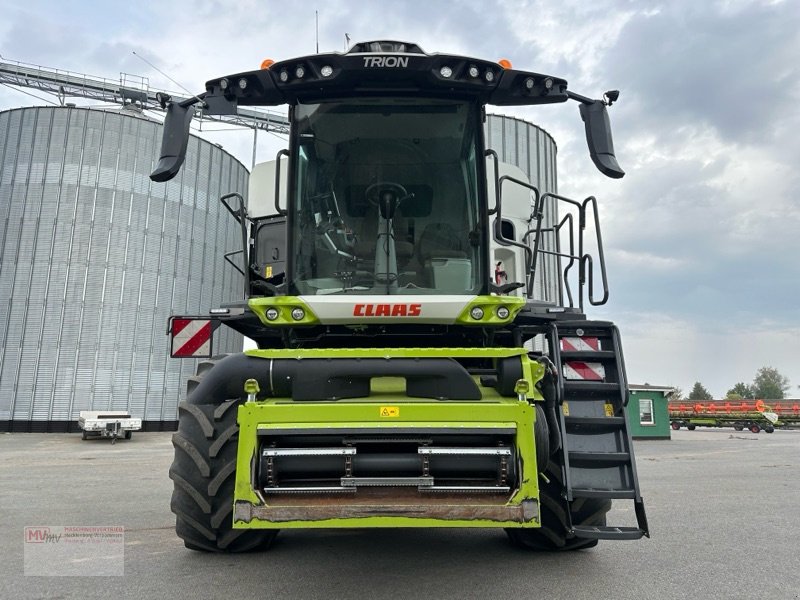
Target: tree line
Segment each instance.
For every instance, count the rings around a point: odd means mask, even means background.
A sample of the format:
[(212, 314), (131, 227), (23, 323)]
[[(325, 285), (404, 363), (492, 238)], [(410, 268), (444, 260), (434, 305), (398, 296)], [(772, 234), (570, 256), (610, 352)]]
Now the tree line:
[[(757, 371), (752, 383), (738, 382), (728, 390), (725, 399), (734, 400), (761, 399), (768, 400), (784, 399), (790, 387), (789, 379), (774, 368), (766, 366)], [(696, 381), (689, 395), (685, 399), (682, 392), (678, 387), (672, 395), (672, 400), (709, 401), (715, 399), (700, 381)]]

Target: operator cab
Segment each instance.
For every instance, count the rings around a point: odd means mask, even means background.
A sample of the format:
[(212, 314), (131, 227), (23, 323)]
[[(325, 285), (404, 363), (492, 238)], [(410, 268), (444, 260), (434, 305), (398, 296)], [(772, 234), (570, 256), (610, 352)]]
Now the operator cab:
[(335, 102), (295, 105), (292, 147), (293, 176), (290, 186), (289, 234), (291, 247), (289, 293), (303, 296), (333, 294), (386, 295), (472, 295), (484, 292), (487, 284), (484, 230), (485, 199), (477, 157), (482, 155), (478, 104), (462, 100), (386, 97), (339, 100)]

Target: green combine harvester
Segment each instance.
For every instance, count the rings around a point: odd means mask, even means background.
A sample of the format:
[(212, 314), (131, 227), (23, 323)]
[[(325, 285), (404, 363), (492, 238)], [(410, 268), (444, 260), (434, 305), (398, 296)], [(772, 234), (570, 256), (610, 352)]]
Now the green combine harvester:
[[(649, 535), (626, 418), (627, 385), (619, 332), (611, 322), (588, 320), (583, 309), (586, 290), (590, 304), (603, 304), (608, 296), (596, 202), (542, 193), (521, 178), (502, 174), (497, 153), (484, 146), (485, 105), (516, 106), (578, 101), (592, 161), (607, 177), (623, 177), (614, 153), (606, 107), (618, 98), (614, 90), (597, 101), (569, 91), (566, 80), (469, 57), (426, 53), (413, 43), (378, 41), (355, 44), (348, 52), (315, 54), (208, 81), (205, 92), (187, 100), (160, 99), (167, 110), (161, 156), (151, 178), (159, 183), (175, 178), (185, 157), (190, 123), (197, 107), (209, 115), (236, 114), (237, 106), (289, 106), (289, 149), (278, 154), (274, 216), (252, 218), (237, 193), (222, 198), (241, 226), (245, 300), (211, 310), (211, 316), (173, 316), (170, 331), (197, 354), (184, 332), (226, 325), (256, 341), (258, 349), (203, 361), (188, 383), (188, 398), (180, 404), (172, 477), (178, 536), (193, 550), (239, 552), (267, 547), (281, 528), (462, 527), (503, 528), (514, 543), (537, 550), (572, 550), (595, 546), (600, 539), (634, 540)], [(560, 302), (546, 302), (533, 296), (543, 254), (557, 259)], [(636, 523), (617, 527), (605, 523), (612, 500), (632, 501)], [(545, 204), (566, 206), (578, 215), (550, 227), (542, 223)], [(542, 239), (565, 235), (569, 227), (569, 248), (547, 246)], [(583, 246), (588, 223), (596, 241), (594, 258)], [(594, 298), (594, 271), (599, 265), (603, 293)], [(588, 364), (595, 378), (566, 377)], [(568, 283), (571, 274), (578, 280), (577, 302)], [(281, 191), (281, 160), (289, 174)], [(496, 262), (505, 255), (503, 275)]]

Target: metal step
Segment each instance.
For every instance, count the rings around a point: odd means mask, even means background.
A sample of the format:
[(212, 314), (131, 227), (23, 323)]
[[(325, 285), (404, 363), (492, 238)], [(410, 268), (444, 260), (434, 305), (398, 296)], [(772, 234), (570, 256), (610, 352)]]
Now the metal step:
[[(625, 417), (581, 417), (565, 416), (564, 418), (568, 431), (574, 427), (586, 426), (587, 429), (615, 429), (619, 428), (625, 424)], [(575, 431), (569, 431), (571, 434)]]
[(601, 466), (621, 464), (628, 464), (631, 459), (630, 453), (626, 452), (596, 452), (574, 451), (569, 451), (569, 457), (570, 465), (574, 467), (580, 467), (582, 462), (586, 466)]
[(566, 351), (562, 350), (560, 354), (562, 362), (566, 362), (575, 360), (592, 362), (593, 361), (613, 360), (616, 354), (612, 351)]
[(564, 392), (571, 395), (570, 400), (588, 400), (592, 401), (596, 399), (590, 397), (586, 398), (574, 397), (573, 394), (578, 394), (595, 393), (599, 392), (604, 393), (620, 393), (620, 387), (618, 383), (612, 383), (588, 381), (564, 380)]
[(586, 539), (625, 540), (635, 540), (640, 539), (646, 534), (643, 530), (637, 527), (589, 526), (573, 526), (571, 531), (576, 537)]
[(620, 489), (614, 490), (586, 488), (572, 488), (572, 494), (574, 498), (591, 498), (614, 499), (636, 499), (636, 489)]

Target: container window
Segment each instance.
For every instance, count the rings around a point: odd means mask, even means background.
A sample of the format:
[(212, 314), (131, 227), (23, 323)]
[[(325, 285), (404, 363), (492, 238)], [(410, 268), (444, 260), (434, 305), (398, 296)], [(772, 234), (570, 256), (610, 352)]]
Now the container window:
[(643, 425), (655, 425), (653, 414), (653, 406), (652, 399), (640, 399), (639, 402), (640, 424)]

